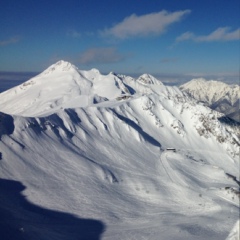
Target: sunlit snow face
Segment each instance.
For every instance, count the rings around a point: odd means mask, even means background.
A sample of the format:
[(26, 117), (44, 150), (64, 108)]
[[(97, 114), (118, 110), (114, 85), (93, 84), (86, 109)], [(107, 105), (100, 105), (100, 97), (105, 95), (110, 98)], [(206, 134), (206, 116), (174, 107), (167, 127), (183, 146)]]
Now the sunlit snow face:
[[(139, 79), (113, 74), (103, 75), (95, 70), (83, 71), (68, 63), (61, 62), (28, 81), (0, 95), (0, 109), (5, 113), (0, 113), (0, 131), (1, 175), (5, 187), (1, 188), (4, 192), (1, 207), (7, 212), (15, 211), (21, 215), (18, 219), (22, 219), (21, 233), (25, 234), (33, 226), (35, 236), (42, 236), (44, 222), (53, 223), (54, 227), (46, 232), (68, 239), (70, 235), (78, 238), (85, 229), (95, 229), (94, 234), (90, 239), (105, 238), (113, 239), (149, 238), (158, 240), (160, 235), (164, 239), (191, 239), (195, 237), (206, 239), (210, 236), (214, 239), (220, 239), (223, 235), (227, 236), (238, 218), (236, 208), (238, 208), (238, 158), (239, 144), (238, 137), (239, 127), (226, 121), (222, 115), (202, 105), (175, 87), (164, 86), (161, 82), (149, 75), (142, 75)], [(41, 216), (43, 220), (39, 228), (38, 221)], [(15, 181), (7, 187), (9, 179)], [(17, 194), (19, 201), (13, 204)], [(84, 229), (78, 226), (84, 221)], [(24, 198), (18, 193), (24, 191)], [(17, 208), (19, 203), (22, 211)]]

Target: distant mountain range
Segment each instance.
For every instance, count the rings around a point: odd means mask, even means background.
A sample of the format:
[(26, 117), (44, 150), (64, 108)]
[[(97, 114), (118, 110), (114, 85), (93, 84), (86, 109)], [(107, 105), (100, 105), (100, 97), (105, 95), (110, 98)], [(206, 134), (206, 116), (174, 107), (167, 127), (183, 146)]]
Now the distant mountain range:
[[(138, 78), (117, 74), (112, 72), (106, 75), (101, 74), (96, 68), (88, 71), (80, 70), (69, 62), (59, 61), (41, 73), (22, 84), (0, 94), (0, 215), (0, 232), (3, 239), (51, 240), (56, 239), (66, 240), (89, 239), (117, 240), (128, 239), (192, 239), (225, 240), (233, 228), (232, 236), (237, 236), (236, 226), (239, 215), (239, 167), (240, 127), (238, 123), (205, 106), (177, 87), (166, 86), (156, 78), (148, 74), (144, 74)], [(221, 97), (209, 93), (208, 100), (209, 104)], [(230, 95), (228, 100), (231, 104), (235, 101)], [(200, 91), (197, 96), (207, 96)]]
[(195, 98), (199, 102), (201, 102), (213, 109), (220, 112), (224, 113), (228, 117), (233, 119), (236, 121), (240, 122), (240, 111), (239, 107), (240, 99), (240, 86), (236, 85), (229, 85), (225, 83), (218, 81), (208, 81), (202, 78), (194, 79), (180, 86), (180, 89), (184, 92), (188, 93), (191, 97)]

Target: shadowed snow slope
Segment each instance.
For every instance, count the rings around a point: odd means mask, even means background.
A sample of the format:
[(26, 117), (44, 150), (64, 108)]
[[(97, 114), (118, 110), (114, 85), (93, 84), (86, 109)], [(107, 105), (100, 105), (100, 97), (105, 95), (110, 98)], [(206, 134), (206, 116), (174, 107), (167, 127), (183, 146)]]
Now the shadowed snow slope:
[[(34, 207), (21, 208), (18, 202), (8, 205), (7, 200), (0, 204), (5, 215), (14, 216), (12, 209), (16, 208), (21, 214), (14, 217), (21, 218), (21, 222), (7, 218), (7, 223), (12, 230), (15, 239), (86, 239), (90, 231), (96, 231), (91, 239), (167, 239), (226, 239), (238, 219), (239, 207), (239, 126), (234, 122), (230, 121), (217, 112), (198, 104), (175, 87), (167, 87), (153, 77), (146, 74), (137, 79), (112, 73), (103, 76), (98, 70), (83, 71), (64, 61), (60, 61), (39, 75), (23, 84), (0, 94), (0, 147), (1, 151), (0, 170), (1, 178), (11, 185), (22, 183), (25, 187), (17, 192), (23, 191), (26, 201), (25, 205)], [(67, 219), (80, 226), (79, 230), (66, 224)], [(1, 187), (1, 192), (7, 199), (10, 193)], [(29, 208), (38, 209), (36, 214), (29, 212)], [(38, 218), (45, 220), (41, 226)], [(84, 224), (89, 225), (84, 233)], [(7, 224), (0, 224), (1, 229)], [(44, 223), (50, 223), (47, 228)]]

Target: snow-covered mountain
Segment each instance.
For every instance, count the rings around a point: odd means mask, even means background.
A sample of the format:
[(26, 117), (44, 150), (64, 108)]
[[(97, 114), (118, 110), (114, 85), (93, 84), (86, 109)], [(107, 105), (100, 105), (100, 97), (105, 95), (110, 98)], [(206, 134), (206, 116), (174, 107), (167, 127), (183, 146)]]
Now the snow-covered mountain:
[(0, 94), (0, 166), (0, 189), (1, 193), (0, 206), (1, 219), (0, 224), (0, 234), (10, 239), (149, 239), (226, 239), (238, 220), (239, 204), (239, 126), (219, 113), (199, 104), (175, 87), (165, 86), (151, 75), (145, 74), (136, 79), (131, 77), (112, 73), (103, 76), (98, 70), (83, 71), (68, 62), (60, 61), (50, 67), (42, 73), (23, 84)]
[(225, 83), (218, 81), (212, 80), (208, 81), (202, 78), (197, 78), (199, 79), (194, 79), (180, 86), (180, 89), (188, 94), (197, 100), (204, 103), (211, 108), (215, 110), (223, 113), (227, 116), (239, 122), (240, 122), (240, 112), (239, 108), (240, 96), (240, 87), (237, 85), (229, 85)]

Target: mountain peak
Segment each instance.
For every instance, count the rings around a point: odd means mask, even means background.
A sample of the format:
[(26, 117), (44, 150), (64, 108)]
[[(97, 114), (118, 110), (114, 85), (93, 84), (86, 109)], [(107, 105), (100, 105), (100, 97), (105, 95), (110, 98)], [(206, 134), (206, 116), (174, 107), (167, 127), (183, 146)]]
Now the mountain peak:
[(56, 72), (61, 71), (68, 71), (72, 69), (77, 70), (79, 69), (74, 65), (69, 62), (62, 60), (61, 60), (59, 61), (54, 64), (53, 64), (44, 71), (43, 71), (42, 75), (43, 73), (44, 75), (52, 73), (58, 71)]
[(196, 78), (194, 79), (193, 79), (188, 82), (187, 82), (180, 87), (185, 88), (190, 88), (195, 89), (196, 87), (205, 88), (210, 89), (208, 88), (215, 86), (213, 87), (222, 88), (231, 88), (235, 86), (233, 85), (229, 85), (223, 82), (215, 80), (207, 80), (204, 78)]
[(139, 82), (145, 85), (151, 84), (162, 85), (161, 81), (157, 79), (151, 75), (146, 73), (142, 74), (137, 80)]
[(108, 73), (110, 74), (108, 75), (112, 75), (117, 76), (118, 74), (113, 71), (112, 71)]
[(96, 74), (101, 74), (99, 70), (95, 68), (93, 68), (89, 71)]
[(238, 85), (229, 85), (223, 82), (218, 81), (214, 80), (206, 80), (202, 78), (197, 78), (199, 79), (194, 79), (180, 86), (181, 90), (187, 93), (198, 101), (203, 102), (208, 106), (215, 110), (223, 113), (233, 119), (239, 122), (239, 109), (240, 89)]
[(180, 86), (181, 89), (189, 89), (187, 90), (197, 91), (204, 90), (208, 92), (212, 91), (212, 88), (217, 89), (220, 91), (224, 91), (229, 90), (235, 87), (235, 85), (229, 85), (223, 82), (214, 80), (207, 80), (203, 78), (195, 78), (197, 79), (192, 79), (192, 80)]

